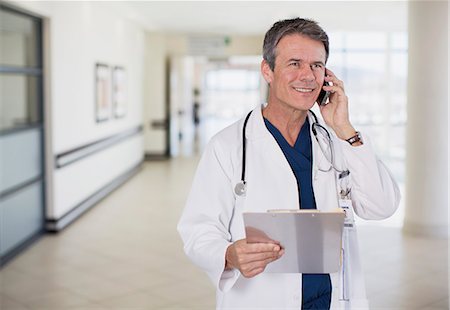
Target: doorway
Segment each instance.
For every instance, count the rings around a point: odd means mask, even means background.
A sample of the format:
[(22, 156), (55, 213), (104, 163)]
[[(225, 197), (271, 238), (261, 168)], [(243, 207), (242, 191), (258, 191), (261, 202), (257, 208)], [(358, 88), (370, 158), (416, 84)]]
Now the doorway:
[(170, 83), (170, 101), (169, 105), (170, 123), (169, 127), (170, 137), (170, 157), (200, 155), (208, 142), (218, 132), (243, 117), (257, 105), (265, 102), (267, 95), (267, 86), (260, 73), (261, 56), (237, 56), (221, 58), (195, 57), (188, 56), (171, 58)]

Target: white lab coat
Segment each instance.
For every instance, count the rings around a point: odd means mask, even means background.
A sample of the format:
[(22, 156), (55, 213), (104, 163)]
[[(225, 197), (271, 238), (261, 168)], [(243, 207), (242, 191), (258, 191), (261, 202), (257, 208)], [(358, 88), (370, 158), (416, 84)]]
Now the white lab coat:
[[(301, 309), (302, 274), (286, 274), (262, 273), (249, 279), (242, 276), (238, 270), (224, 271), (226, 249), (231, 243), (245, 237), (245, 232), (242, 215), (243, 211), (265, 211), (269, 209), (299, 209), (299, 202), (297, 182), (292, 170), (282, 151), (264, 123), (262, 115), (262, 106), (257, 106), (248, 120), (246, 132), (247, 144), (246, 176), (247, 190), (245, 197), (235, 195), (234, 188), (241, 178), (242, 160), (242, 137), (243, 119), (221, 131), (210, 141), (200, 161), (184, 211), (178, 225), (178, 229), (183, 241), (186, 254), (197, 265), (206, 272), (216, 287), (217, 309)], [(363, 136), (364, 145), (355, 147), (335, 137), (331, 129), (335, 150), (335, 165), (339, 168), (346, 166), (351, 173), (347, 179), (351, 188), (353, 209), (358, 216), (365, 219), (384, 219), (395, 213), (400, 197), (397, 185), (384, 165), (376, 158), (368, 138)], [(321, 172), (330, 166), (311, 131), (313, 158), (313, 187), (316, 204), (319, 210), (329, 210), (338, 207), (338, 198), (337, 191), (340, 186), (333, 171)], [(339, 302), (339, 273), (331, 274), (332, 286), (332, 308), (355, 308), (366, 307), (364, 283), (357, 250), (356, 232), (352, 231), (349, 238), (352, 248), (347, 252), (352, 252), (349, 272), (352, 290), (350, 294), (351, 303)], [(309, 124), (315, 121), (309, 113)]]

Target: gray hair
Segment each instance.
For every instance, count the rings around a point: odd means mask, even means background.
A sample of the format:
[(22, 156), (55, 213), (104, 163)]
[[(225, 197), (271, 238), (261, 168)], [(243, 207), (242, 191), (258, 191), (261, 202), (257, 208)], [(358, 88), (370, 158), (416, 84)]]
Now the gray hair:
[(272, 71), (275, 69), (276, 48), (280, 40), (285, 36), (293, 34), (298, 34), (303, 35), (309, 38), (323, 43), (326, 53), (326, 62), (329, 55), (329, 43), (328, 36), (324, 30), (318, 25), (318, 23), (312, 20), (299, 18), (292, 19), (289, 19), (278, 21), (269, 29), (265, 35), (263, 46), (263, 58), (269, 65)]

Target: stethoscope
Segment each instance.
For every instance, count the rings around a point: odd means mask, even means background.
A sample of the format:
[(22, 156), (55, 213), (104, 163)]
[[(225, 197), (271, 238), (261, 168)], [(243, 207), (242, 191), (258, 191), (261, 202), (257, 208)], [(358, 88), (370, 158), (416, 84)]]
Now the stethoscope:
[[(311, 129), (314, 135), (323, 154), (326, 155), (322, 145), (319, 141), (318, 134), (318, 129), (326, 134), (323, 136), (325, 137), (329, 147), (330, 151), (329, 167), (326, 169), (317, 168), (323, 172), (328, 172), (334, 169), (335, 171), (339, 173), (339, 180), (347, 176), (351, 173), (347, 170), (340, 170), (334, 166), (334, 151), (331, 136), (328, 130), (323, 126), (319, 124), (318, 119), (314, 112), (310, 110), (311, 113), (314, 119), (314, 122)], [(250, 116), (253, 111), (250, 111), (247, 115), (244, 121), (242, 132), (242, 164), (241, 179), (236, 185), (234, 190), (236, 195), (241, 196), (245, 196), (247, 186), (245, 178), (246, 162), (246, 136), (245, 138), (247, 124)]]

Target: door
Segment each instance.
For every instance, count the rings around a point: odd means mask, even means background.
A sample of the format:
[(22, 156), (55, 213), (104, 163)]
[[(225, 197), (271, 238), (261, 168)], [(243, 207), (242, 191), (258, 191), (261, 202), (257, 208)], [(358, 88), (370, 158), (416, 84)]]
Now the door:
[(44, 196), (43, 119), (42, 107), (43, 96), (42, 43), (42, 20), (18, 11), (0, 3), (0, 39), (1, 43), (0, 62), (0, 266), (20, 251), (26, 245), (43, 231), (44, 223)]

